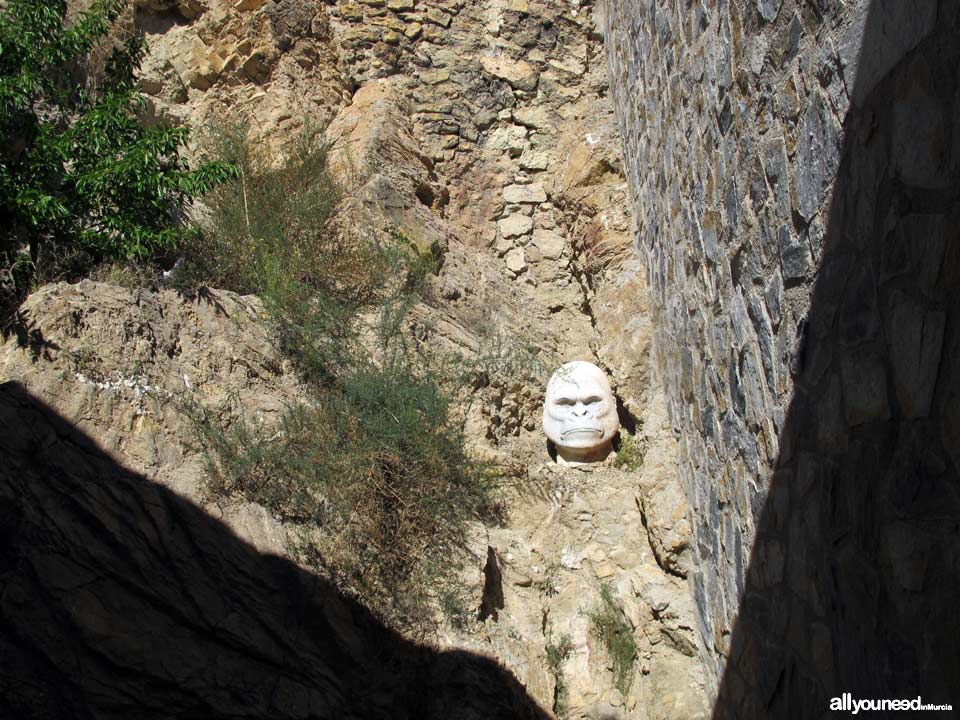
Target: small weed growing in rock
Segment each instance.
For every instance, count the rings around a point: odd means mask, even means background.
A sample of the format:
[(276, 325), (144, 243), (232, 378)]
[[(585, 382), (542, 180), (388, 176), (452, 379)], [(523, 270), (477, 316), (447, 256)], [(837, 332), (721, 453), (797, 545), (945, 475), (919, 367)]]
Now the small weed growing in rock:
[(639, 439), (635, 436), (621, 432), (620, 437), (620, 443), (614, 463), (614, 467), (632, 472), (636, 471), (642, 466), (644, 457), (643, 448)]
[(455, 628), (461, 629), (466, 626), (471, 616), (471, 612), (469, 608), (469, 602), (463, 587), (452, 585), (441, 587), (438, 591), (438, 598), (441, 611)]
[(572, 653), (573, 647), (572, 638), (564, 633), (556, 643), (551, 642), (546, 645), (546, 657), (548, 668), (555, 678), (555, 683), (553, 709), (555, 715), (559, 718), (567, 717), (569, 710), (568, 688), (565, 683), (562, 666)]
[(633, 669), (638, 656), (637, 644), (632, 630), (623, 613), (616, 603), (611, 588), (605, 584), (601, 589), (599, 604), (588, 615), (594, 636), (603, 643), (612, 662), (615, 686), (625, 696), (632, 682)]
[(569, 656), (573, 649), (572, 639), (569, 635), (563, 634), (557, 643), (551, 643), (546, 646), (546, 653), (548, 666), (555, 674), (559, 672), (562, 664)]
[(99, 359), (94, 348), (85, 343), (72, 353), (72, 361), (74, 372), (82, 374), (96, 380), (100, 379)]
[(533, 582), (533, 586), (545, 597), (551, 597), (557, 594), (557, 587), (559, 580), (559, 574), (561, 566), (558, 562), (551, 562), (544, 567), (542, 578)]

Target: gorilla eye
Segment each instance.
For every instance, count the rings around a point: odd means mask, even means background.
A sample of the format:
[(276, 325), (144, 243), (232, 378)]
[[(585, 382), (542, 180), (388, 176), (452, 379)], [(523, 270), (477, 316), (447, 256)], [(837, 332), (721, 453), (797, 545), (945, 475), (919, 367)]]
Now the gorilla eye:
[(602, 402), (602, 398), (598, 396), (591, 396), (585, 400), (585, 404), (591, 405), (596, 404)]
[(561, 397), (556, 400), (556, 404), (566, 406), (575, 405), (575, 401), (571, 398), (567, 397)]

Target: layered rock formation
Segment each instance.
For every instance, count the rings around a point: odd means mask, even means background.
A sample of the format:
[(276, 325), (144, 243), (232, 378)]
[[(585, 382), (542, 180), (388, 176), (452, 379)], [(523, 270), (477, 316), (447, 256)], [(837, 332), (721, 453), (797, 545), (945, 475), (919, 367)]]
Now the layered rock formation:
[(957, 2), (796, 2), (666, 3), (637, 0), (610, 4), (605, 23), (608, 55), (636, 217), (637, 241), (647, 269), (655, 331), (653, 368), (666, 393), (670, 422), (680, 435), (680, 466), (695, 538), (693, 579), (702, 651), (719, 694), (715, 717), (817, 717), (835, 696), (895, 698), (921, 695), (930, 702), (947, 702), (960, 683), (953, 650), (960, 632), (950, 617), (960, 592), (960, 546), (956, 529), (958, 464), (957, 405), (957, 218), (960, 156), (957, 128)]
[(326, 16), (312, 2), (268, 2), (253, 0), (238, 2), (199, 0), (144, 0), (133, 3), (132, 11), (125, 19), (128, 29), (145, 33), (149, 51), (141, 67), (141, 84), (148, 97), (145, 119), (149, 122), (182, 123), (209, 133), (234, 122), (249, 125), (253, 139), (294, 137), (306, 120), (324, 124), (350, 96), (338, 65), (338, 56)]

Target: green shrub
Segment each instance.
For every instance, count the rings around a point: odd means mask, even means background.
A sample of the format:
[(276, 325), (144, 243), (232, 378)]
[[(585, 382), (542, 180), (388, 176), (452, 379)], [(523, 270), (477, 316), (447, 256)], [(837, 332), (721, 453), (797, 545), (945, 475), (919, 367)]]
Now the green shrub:
[[(88, 53), (105, 38), (113, 22), (128, 3), (124, 0), (97, 0), (69, 27), (65, 27), (66, 0), (11, 0), (0, 16), (0, 246), (18, 293), (37, 277), (77, 275), (99, 260), (144, 259), (172, 248), (189, 229), (182, 221), (184, 207), (193, 198), (208, 191), (233, 173), (231, 166), (215, 162), (190, 170), (180, 153), (188, 134), (184, 128), (144, 128), (136, 117), (145, 102), (134, 77), (146, 47), (140, 35), (115, 48), (106, 64), (100, 91), (87, 90), (78, 70)], [(29, 258), (20, 252), (29, 246)]]
[(542, 578), (533, 582), (533, 585), (541, 595), (547, 598), (557, 595), (557, 588), (561, 566), (559, 562), (551, 562), (545, 565)]
[(632, 630), (623, 613), (616, 604), (611, 588), (604, 584), (601, 588), (600, 602), (588, 615), (594, 636), (602, 642), (612, 663), (614, 678), (614, 684), (625, 696), (632, 682), (633, 671), (638, 655), (636, 640)]
[(237, 175), (204, 197), (206, 208), (202, 234), (191, 237), (182, 246), (183, 264), (174, 281), (181, 290), (194, 291), (203, 285), (259, 295), (272, 321), (279, 349), (294, 361), (305, 380), (315, 385), (332, 382), (332, 374), (352, 365), (365, 351), (357, 346), (357, 313), (383, 301), (385, 279), (396, 267), (394, 256), (345, 222), (338, 225), (339, 190), (330, 175), (327, 164), (328, 148), (319, 129), (309, 124), (299, 137), (280, 149), (281, 165), (249, 144), (246, 126), (233, 125), (215, 131), (210, 150), (216, 161), (237, 168)]

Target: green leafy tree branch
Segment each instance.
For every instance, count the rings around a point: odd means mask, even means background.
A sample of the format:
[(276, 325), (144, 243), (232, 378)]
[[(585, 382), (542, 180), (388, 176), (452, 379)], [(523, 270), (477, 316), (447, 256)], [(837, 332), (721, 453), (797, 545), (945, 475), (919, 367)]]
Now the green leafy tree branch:
[(146, 102), (134, 79), (146, 48), (142, 36), (136, 35), (114, 50), (106, 66), (100, 91), (91, 93), (78, 78), (78, 69), (89, 52), (104, 39), (128, 0), (96, 0), (70, 27), (65, 26), (66, 0), (12, 0), (0, 17), (0, 240), (6, 252), (28, 245), (34, 265), (42, 253), (84, 252), (93, 260), (145, 259), (175, 246), (182, 233), (191, 231), (182, 218), (186, 204), (237, 173), (228, 163), (209, 163), (191, 170), (181, 152), (189, 134), (185, 128), (143, 127), (136, 115)]

